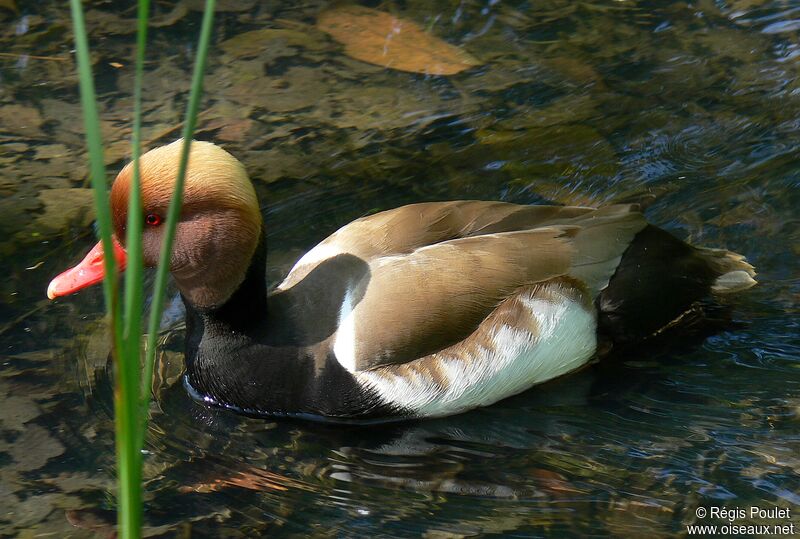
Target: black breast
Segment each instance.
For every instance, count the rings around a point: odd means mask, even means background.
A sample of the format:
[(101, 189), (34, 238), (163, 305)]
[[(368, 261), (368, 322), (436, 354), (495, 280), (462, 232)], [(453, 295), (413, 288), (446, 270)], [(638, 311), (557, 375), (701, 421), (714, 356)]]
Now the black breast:
[(273, 311), (281, 306), (268, 303), (265, 279), (265, 257), (262, 245), (252, 262), (244, 282), (225, 304), (217, 308), (199, 311), (186, 302), (187, 320), (186, 357), (187, 381), (200, 398), (252, 416), (310, 416), (344, 420), (395, 417), (405, 415), (405, 411), (385, 406), (374, 392), (359, 385), (351, 373), (342, 367), (330, 353), (320, 358), (305, 341), (293, 334), (290, 324)]

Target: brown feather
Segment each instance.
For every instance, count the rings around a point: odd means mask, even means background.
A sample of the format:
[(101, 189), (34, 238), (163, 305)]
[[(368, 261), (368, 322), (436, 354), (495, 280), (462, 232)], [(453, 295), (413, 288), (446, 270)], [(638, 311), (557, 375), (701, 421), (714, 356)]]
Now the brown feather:
[(367, 261), (380, 256), (410, 253), (416, 249), (450, 240), (488, 234), (524, 230), (551, 224), (564, 224), (576, 217), (595, 211), (591, 208), (547, 206), (526, 206), (502, 202), (480, 201), (451, 201), (413, 204), (382, 212), (351, 222), (321, 242), (301, 259), (280, 287), (288, 288), (306, 276), (322, 259), (333, 256), (337, 253), (348, 253)]
[(593, 297), (606, 286), (630, 241), (646, 224), (635, 205), (617, 205), (598, 210), (580, 207), (526, 206), (497, 202), (455, 201), (451, 202), (413, 204), (357, 220), (334, 233), (302, 258), (279, 287), (279, 292), (288, 292), (324, 261), (345, 254), (363, 260), (369, 269), (355, 274), (339, 275), (338, 279), (348, 282), (351, 305), (345, 305), (339, 313), (339, 325), (351, 316), (353, 323), (337, 331), (331, 342), (348, 342), (352, 356), (348, 362), (355, 370), (371, 369), (381, 365), (403, 363), (432, 353), (459, 342), (477, 328), (493, 309), (520, 287), (562, 276), (574, 277), (588, 287)]
[[(575, 229), (563, 227), (552, 227), (528, 231), (511, 232), (457, 239), (421, 248), (407, 255), (378, 258), (370, 264), (370, 276), (355, 286), (366, 286), (366, 291), (351, 313), (355, 320), (355, 369), (362, 370), (389, 363), (402, 363), (431, 353), (456, 343), (472, 332), (493, 309), (522, 285), (550, 279), (567, 273), (574, 253), (568, 239)], [(540, 256), (530, 256), (533, 245)]]
[[(207, 308), (223, 304), (242, 282), (249, 262), (256, 248), (261, 231), (262, 221), (255, 191), (242, 164), (226, 151), (208, 142), (192, 141), (184, 189), (184, 201), (170, 263), (170, 268), (183, 295), (198, 308)], [(144, 215), (155, 213), (165, 218), (175, 184), (183, 140), (146, 152), (140, 159), (141, 192)], [(130, 162), (118, 175), (112, 187), (111, 196), (112, 217), (117, 238), (124, 243), (133, 168)], [(142, 240), (145, 266), (153, 266), (157, 264), (163, 238), (163, 227), (144, 226)]]
[(446, 376), (441, 373), (441, 363), (443, 358), (453, 358), (459, 361), (470, 362), (479, 357), (487, 351), (499, 353), (495, 336), (498, 328), (507, 327), (530, 333), (533, 337), (538, 337), (540, 333), (538, 322), (529, 312), (520, 298), (534, 296), (540, 299), (556, 302), (560, 299), (552, 293), (552, 288), (557, 287), (560, 292), (580, 304), (588, 312), (593, 312), (594, 308), (583, 286), (577, 281), (567, 278), (559, 278), (543, 283), (522, 286), (490, 312), (476, 329), (462, 340), (437, 352), (406, 363), (384, 366), (374, 371), (383, 375), (397, 375), (412, 378), (414, 374), (429, 377), (441, 386), (448, 384)]

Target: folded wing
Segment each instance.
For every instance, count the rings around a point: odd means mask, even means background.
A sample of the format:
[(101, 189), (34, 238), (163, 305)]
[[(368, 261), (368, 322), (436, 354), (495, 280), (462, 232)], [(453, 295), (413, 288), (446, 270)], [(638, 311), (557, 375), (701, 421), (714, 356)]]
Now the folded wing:
[[(399, 253), (403, 249), (411, 249), (408, 242), (385, 242), (377, 249), (369, 243), (338, 244), (349, 253), (366, 257), (370, 271), (351, 284), (342, 303), (333, 349), (338, 361), (351, 371), (367, 370), (381, 365), (405, 363), (457, 343), (473, 332), (501, 301), (511, 296), (521, 287), (562, 276), (569, 276), (580, 282), (593, 297), (607, 285), (628, 245), (645, 224), (643, 217), (632, 206), (613, 206), (599, 210), (537, 206), (528, 207), (494, 203), (462, 203), (462, 206), (412, 208), (427, 217), (425, 232), (417, 235), (428, 239), (457, 235), (457, 239), (447, 239)], [(491, 218), (481, 213), (480, 209), (494, 213)], [(347, 236), (342, 230), (338, 238), (340, 242)], [(512, 226), (522, 230), (503, 231)]]

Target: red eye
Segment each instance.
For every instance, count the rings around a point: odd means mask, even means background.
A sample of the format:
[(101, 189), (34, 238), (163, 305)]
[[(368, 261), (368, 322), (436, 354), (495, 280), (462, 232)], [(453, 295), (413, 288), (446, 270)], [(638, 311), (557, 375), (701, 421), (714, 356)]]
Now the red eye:
[(145, 218), (145, 223), (150, 226), (157, 226), (161, 224), (162, 220), (161, 216), (157, 214), (151, 213), (152, 214), (148, 214)]

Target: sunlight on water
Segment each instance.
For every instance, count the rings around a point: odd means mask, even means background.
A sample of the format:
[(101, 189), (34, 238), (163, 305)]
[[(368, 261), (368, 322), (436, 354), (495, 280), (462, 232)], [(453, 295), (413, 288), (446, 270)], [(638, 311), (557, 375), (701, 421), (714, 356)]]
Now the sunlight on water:
[[(246, 164), (261, 198), (271, 248), (267, 278), (275, 284), (302, 253), (350, 219), (415, 201), (465, 198), (582, 205), (642, 200), (651, 221), (695, 243), (743, 252), (759, 271), (759, 287), (727, 300), (734, 321), (707, 333), (680, 336), (631, 352), (492, 406), (451, 418), (364, 429), (244, 418), (191, 401), (182, 385), (180, 309), (172, 313), (157, 375), (145, 467), (148, 533), (162, 537), (269, 537), (674, 536), (693, 523), (723, 525), (727, 520), (699, 519), (698, 507), (789, 507), (792, 519), (744, 518), (736, 524), (800, 524), (800, 341), (798, 327), (800, 228), (800, 81), (797, 61), (800, 8), (778, 1), (580, 3), (552, 0), (541, 2), (372, 2), (363, 4), (405, 18), (478, 59), (481, 65), (447, 77), (401, 72), (358, 61), (313, 25), (325, 2), (221, 2), (198, 138), (219, 142)], [(92, 218), (67, 9), (59, 2), (0, 4), (3, 50), (0, 60), (0, 254), (7, 268), (0, 289), (0, 402), (4, 411), (0, 420), (0, 536), (109, 537), (114, 519), (112, 400), (99, 289), (49, 304), (43, 295), (50, 276), (80, 258), (92, 241)], [(190, 1), (155, 5), (145, 101), (145, 139), (151, 145), (174, 140), (187, 93), (192, 42), (200, 18)], [(126, 2), (87, 3), (109, 168), (118, 170), (128, 160), (133, 15)]]

